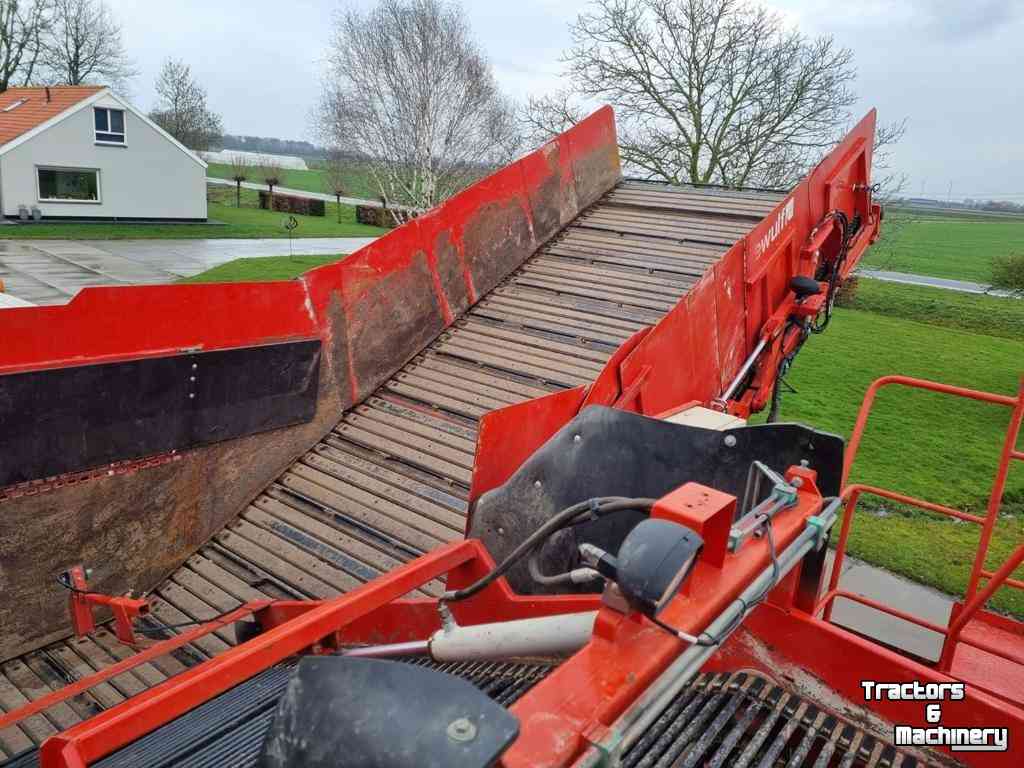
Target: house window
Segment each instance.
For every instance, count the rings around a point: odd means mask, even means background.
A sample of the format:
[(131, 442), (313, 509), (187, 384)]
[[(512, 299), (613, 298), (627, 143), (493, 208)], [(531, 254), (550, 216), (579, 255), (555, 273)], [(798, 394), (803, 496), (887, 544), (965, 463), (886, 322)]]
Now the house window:
[(39, 201), (44, 202), (100, 202), (99, 193), (99, 171), (94, 169), (73, 169), (37, 168), (38, 178)]
[(125, 145), (125, 114), (123, 110), (97, 107), (94, 111), (95, 129), (95, 142), (110, 144)]

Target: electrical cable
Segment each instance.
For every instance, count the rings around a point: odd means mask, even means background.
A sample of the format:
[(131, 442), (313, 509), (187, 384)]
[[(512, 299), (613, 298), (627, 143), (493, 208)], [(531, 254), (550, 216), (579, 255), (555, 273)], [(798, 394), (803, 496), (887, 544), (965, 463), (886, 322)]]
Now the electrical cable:
[[(133, 628), (137, 634), (153, 634), (174, 629), (197, 626), (218, 621), (238, 610), (238, 606), (220, 613), (208, 619), (196, 620), (172, 624), (165, 624), (148, 615), (144, 618), (158, 625), (158, 628)], [(64, 579), (64, 574), (60, 574), (56, 578), (57, 583), (68, 591), (85, 596), (92, 595), (100, 596), (105, 593), (78, 589)]]
[(739, 596), (734, 602), (740, 603), (742, 607), (725, 628), (716, 635), (711, 635), (704, 630), (695, 637), (677, 629), (655, 617), (651, 617), (653, 622), (662, 629), (686, 642), (703, 647), (712, 647), (720, 645), (742, 622), (753, 609), (765, 600), (770, 592), (779, 582), (780, 570), (773, 531), (769, 516), (763, 513), (760, 530), (764, 530), (769, 546), (769, 551), (773, 572), (771, 579), (756, 597), (748, 601)]
[[(784, 383), (784, 377), (788, 372), (802, 347), (809, 337), (810, 329), (809, 324), (790, 321), (789, 327), (794, 327), (798, 329), (799, 339), (794, 349), (786, 356), (782, 358), (779, 362), (774, 379), (767, 423), (776, 423), (781, 403), (781, 389), (780, 385)], [(786, 383), (790, 390), (796, 392), (791, 386)]]
[(65, 589), (76, 594), (87, 595), (95, 595), (102, 594), (92, 591), (82, 590), (74, 586), (64, 578), (66, 574), (62, 573), (57, 576), (56, 579), (57, 583)]
[(540, 546), (554, 533), (577, 523), (596, 519), (607, 514), (630, 510), (649, 512), (656, 502), (655, 498), (597, 497), (570, 506), (558, 512), (517, 546), (498, 566), (472, 584), (459, 590), (444, 592), (440, 602), (456, 602), (472, 597), (509, 571), (513, 566)]

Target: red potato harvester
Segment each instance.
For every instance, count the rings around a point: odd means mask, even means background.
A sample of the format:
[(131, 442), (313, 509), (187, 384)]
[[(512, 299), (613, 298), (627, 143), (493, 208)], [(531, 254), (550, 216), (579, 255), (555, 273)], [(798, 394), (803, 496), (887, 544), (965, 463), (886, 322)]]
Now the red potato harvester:
[[(259, 329), (240, 330), (185, 286), (160, 287), (143, 301), (125, 292), (125, 313), (201, 305), (208, 339), (201, 354), (173, 322), (112, 341), (82, 324), (75, 343), (98, 349), (90, 366), (36, 329), (40, 311), (59, 322), (77, 321), (118, 297), (93, 289), (64, 309), (12, 310), (27, 339), (0, 366), (6, 401), (32, 411), (24, 392), (89, 380), (106, 393), (177, 375), (193, 395), (135, 422), (190, 427), (154, 437), (96, 407), (77, 419), (94, 438), (54, 463), (52, 441), (21, 442), (3, 471), (11, 516), (58, 497), (79, 517), (109, 489), (178, 514), (189, 468), (203, 466), (208, 487), (187, 485), (194, 505), (213, 487), (253, 486), (237, 495), (243, 521), (204, 522), (203, 537), (152, 552), (166, 563), (150, 573), (126, 554), (120, 572), (102, 572), (96, 543), (40, 545), (39, 574), (64, 561), (40, 595), (41, 615), (15, 639), (2, 637), (0, 744), (14, 766), (521, 766), (826, 766), (1019, 765), (1024, 731), (1024, 626), (984, 608), (997, 589), (1024, 587), (1012, 574), (1024, 559), (1024, 543), (993, 572), (986, 557), (1024, 415), (1024, 383), (1015, 395), (992, 394), (892, 375), (868, 390), (851, 441), (803, 425), (745, 420), (768, 406), (776, 416), (781, 381), (803, 344), (830, 324), (836, 291), (877, 235), (882, 216), (869, 179), (874, 112), (795, 188), (784, 193), (667, 187), (621, 180), (610, 110), (602, 110), (550, 144), (349, 258), (278, 287), (210, 287), (237, 311), (256, 302), (280, 310)], [(917, 388), (1010, 409), (1010, 422), (984, 517), (849, 480), (877, 390), (883, 387)], [(858, 501), (874, 495), (978, 525), (982, 531), (967, 592), (944, 626), (842, 589), (840, 575)], [(932, 657), (833, 620), (836, 599), (854, 601), (941, 638)], [(405, 508), (417, 537), (435, 529), (411, 512), (462, 500), (465, 535), (429, 547), (397, 526)], [(110, 658), (91, 672), (47, 682), (43, 667), (76, 643), (101, 643)], [(656, 322), (630, 327), (652, 295), (668, 294), (683, 267), (697, 271)], [(301, 482), (326, 456), (350, 467), (336, 476), (334, 502)], [(239, 475), (235, 445), (283, 446), (278, 457)], [(45, 607), (52, 591), (70, 604), (74, 641)], [(316, 593), (335, 571), (361, 575), (339, 594)], [(555, 331), (537, 297), (550, 301), (572, 332)], [(321, 447), (273, 481), (312, 436)], [(457, 465), (457, 446), (476, 445), (472, 466)], [(143, 398), (120, 394), (119, 411), (144, 408)], [(363, 432), (393, 441), (374, 455)], [(139, 585), (142, 598), (98, 585)], [(244, 383), (254, 368), (269, 371), (258, 386)], [(263, 575), (245, 582), (229, 562)], [(30, 671), (46, 686), (18, 688)], [(378, 344), (386, 318), (396, 341)], [(453, 370), (476, 395), (460, 396)], [(768, 214), (742, 224), (752, 204)], [(383, 509), (390, 521), (351, 509)], [(637, 269), (637, 242), (649, 267)], [(289, 532), (287, 548), (269, 537)], [(601, 309), (618, 290), (616, 310)]]

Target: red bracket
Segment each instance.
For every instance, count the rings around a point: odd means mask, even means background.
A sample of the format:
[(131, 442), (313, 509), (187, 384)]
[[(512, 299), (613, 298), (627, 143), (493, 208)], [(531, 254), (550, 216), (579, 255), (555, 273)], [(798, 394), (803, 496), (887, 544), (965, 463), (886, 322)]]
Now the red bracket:
[(730, 530), (736, 507), (736, 497), (695, 482), (688, 482), (658, 500), (651, 512), (651, 517), (669, 520), (683, 524), (700, 534), (704, 541), (704, 547), (701, 557), (702, 561), (717, 568), (722, 568), (726, 556)]
[(93, 606), (106, 606), (112, 611), (115, 622), (115, 633), (120, 642), (134, 646), (136, 642), (132, 621), (137, 617), (145, 615), (149, 612), (149, 600), (133, 598), (126, 596), (113, 596), (87, 591), (87, 572), (82, 565), (76, 565), (62, 575), (62, 581), (71, 591), (69, 606), (74, 631), (77, 637), (82, 637), (93, 633), (96, 628), (93, 612)]

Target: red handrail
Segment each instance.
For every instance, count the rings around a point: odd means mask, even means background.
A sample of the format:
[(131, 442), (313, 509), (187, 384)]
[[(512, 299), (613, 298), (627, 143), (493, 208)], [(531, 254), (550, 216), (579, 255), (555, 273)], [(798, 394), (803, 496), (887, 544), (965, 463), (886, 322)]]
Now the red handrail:
[(951, 667), (957, 643), (964, 627), (968, 622), (1003, 584), (1006, 579), (1024, 560), (1024, 544), (1021, 544), (995, 574), (986, 587), (966, 604), (948, 628), (938, 669), (945, 671)]
[[(1015, 658), (979, 640), (960, 638), (963, 628), (984, 606), (996, 591), (1006, 585), (1024, 590), (1024, 581), (1011, 578), (1011, 573), (1024, 562), (1024, 544), (1020, 545), (1006, 562), (994, 573), (984, 568), (1002, 500), (1011, 460), (1024, 460), (1024, 452), (1015, 449), (1024, 416), (1024, 377), (1020, 382), (1017, 396), (1013, 397), (943, 384), (904, 376), (894, 375), (879, 378), (868, 388), (860, 408), (844, 462), (843, 479), (844, 515), (827, 592), (816, 604), (815, 615), (824, 609), (824, 620), (830, 620), (835, 599), (840, 597), (857, 602), (944, 635), (944, 644), (938, 668), (949, 671), (957, 643), (961, 642), (1020, 663), (1021, 659)], [(878, 391), (887, 385), (898, 385), (946, 394), (1013, 408), (984, 517), (973, 515), (948, 507), (872, 486), (848, 483), (849, 474), (860, 446), (865, 428)], [(983, 526), (966, 593), (966, 604), (956, 617), (944, 628), (872, 600), (840, 590), (838, 584), (847, 547), (852, 520), (861, 495), (867, 493)], [(987, 585), (979, 594), (978, 587), (982, 578), (989, 580)]]

